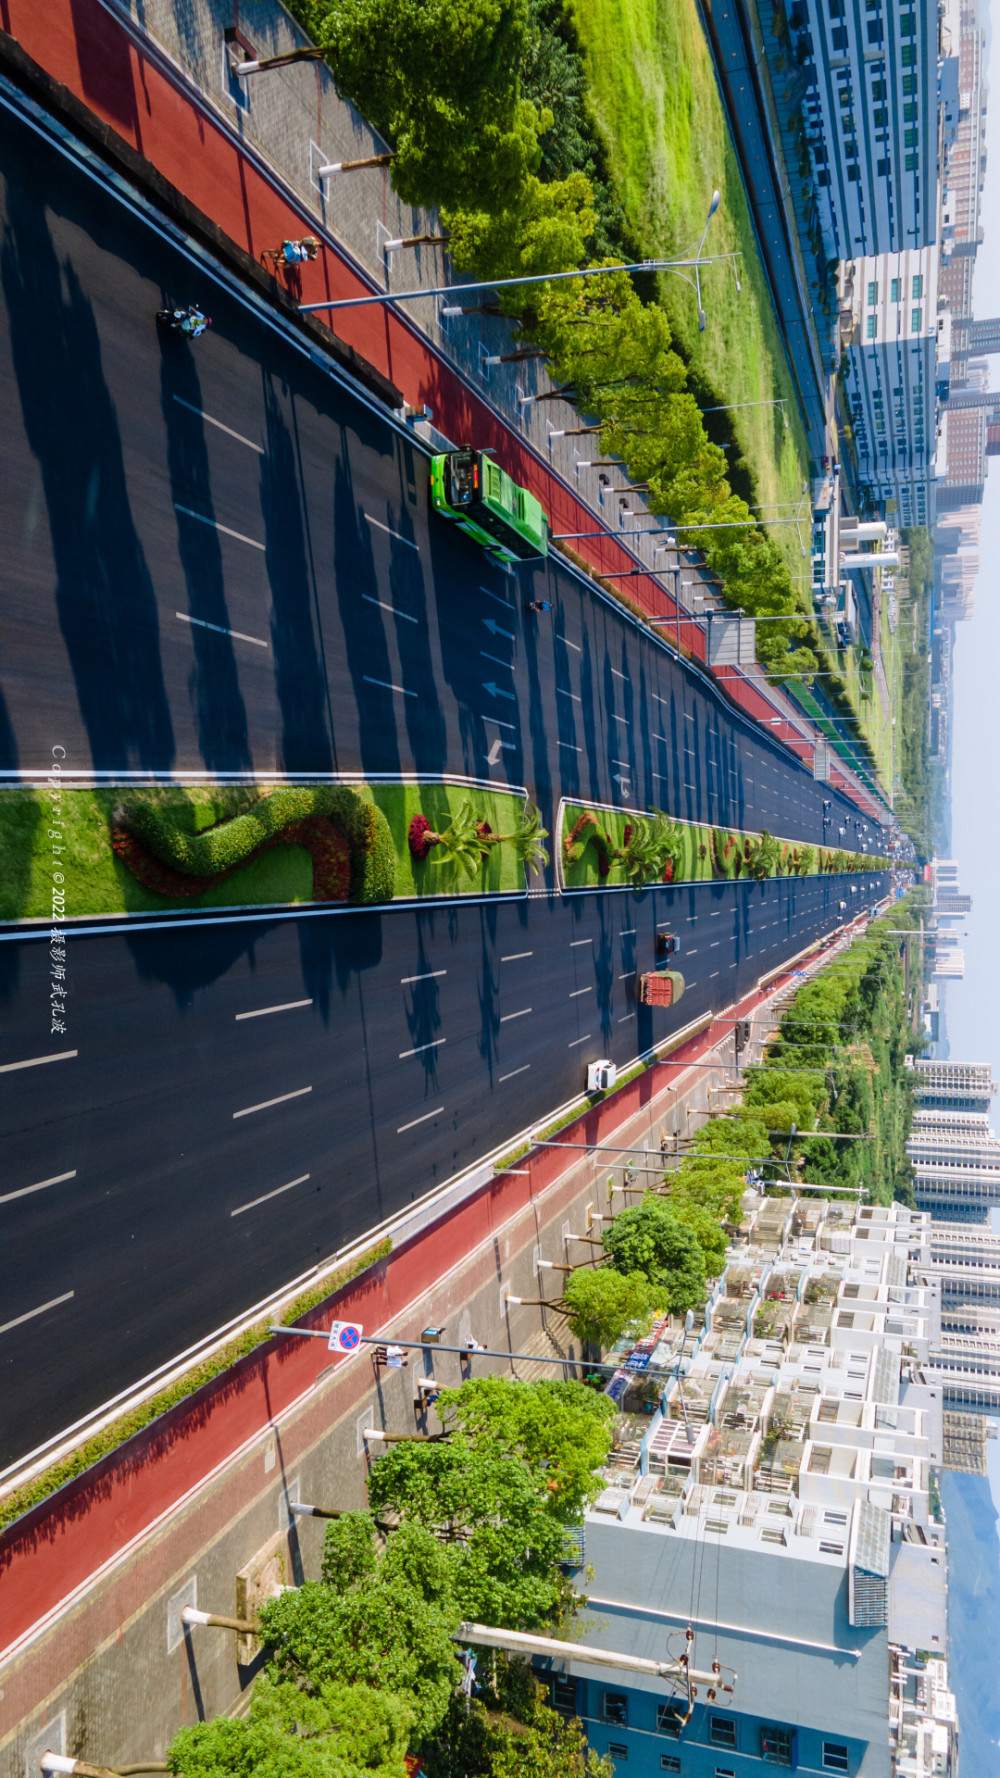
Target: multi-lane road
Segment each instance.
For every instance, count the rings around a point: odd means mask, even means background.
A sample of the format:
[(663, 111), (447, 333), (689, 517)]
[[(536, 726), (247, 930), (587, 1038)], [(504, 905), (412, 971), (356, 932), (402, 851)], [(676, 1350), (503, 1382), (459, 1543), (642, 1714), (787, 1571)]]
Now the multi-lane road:
[[(44, 775), (58, 746), (67, 773), (449, 774), (527, 786), (551, 826), (560, 795), (821, 841), (825, 790), (673, 653), (557, 559), (507, 575), (429, 509), (427, 450), (402, 427), (363, 401), (162, 226), (0, 105), (3, 225), (0, 265), (5, 648), (0, 683), (0, 763), (8, 783)], [(0, 1372), (5, 1405), (0, 1461), (12, 1460), (306, 1268), (381, 1223), (578, 1091), (594, 1055), (624, 1063), (690, 1018), (728, 1003), (797, 949), (885, 890), (881, 879), (726, 884), (560, 897), (550, 876), (530, 898), (362, 912), (79, 927), (69, 932), (67, 1036), (48, 1032), (48, 950), (39, 934), (0, 933)], [(680, 1009), (655, 1015), (634, 1003), (634, 975), (652, 962), (655, 930), (676, 931), (688, 990)], [(215, 325), (195, 347), (157, 333), (153, 313), (166, 299), (201, 302)], [(833, 832), (849, 826), (850, 804), (833, 797)], [(552, 600), (551, 616), (525, 612), (533, 597)]]

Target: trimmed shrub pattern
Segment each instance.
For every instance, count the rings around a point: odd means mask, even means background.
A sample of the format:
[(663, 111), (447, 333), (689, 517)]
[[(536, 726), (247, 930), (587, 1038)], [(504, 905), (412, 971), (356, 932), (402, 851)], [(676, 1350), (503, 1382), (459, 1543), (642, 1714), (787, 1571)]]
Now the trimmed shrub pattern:
[(294, 840), (308, 845), (316, 863), (313, 843), (322, 844), (321, 823), (342, 835), (350, 852), (350, 872), (346, 895), (328, 892), (341, 887), (341, 873), (333, 870), (331, 844), (323, 848), (330, 865), (317, 899), (346, 899), (367, 905), (391, 900), (395, 889), (395, 855), (391, 831), (383, 813), (347, 785), (283, 786), (262, 797), (250, 810), (201, 833), (189, 834), (177, 827), (159, 806), (138, 796), (126, 798), (112, 825), (112, 844), (131, 870), (135, 851), (115, 836), (125, 834), (141, 844), (154, 860), (174, 874), (197, 882), (196, 893), (234, 871), (268, 847)]

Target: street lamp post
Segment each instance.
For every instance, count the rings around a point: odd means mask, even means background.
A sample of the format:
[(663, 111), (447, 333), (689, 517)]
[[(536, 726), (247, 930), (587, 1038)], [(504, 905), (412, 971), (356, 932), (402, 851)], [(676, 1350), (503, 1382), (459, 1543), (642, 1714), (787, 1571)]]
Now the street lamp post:
[[(739, 290), (740, 284), (735, 264), (739, 254), (734, 252), (705, 257), (702, 252), (710, 223), (722, 199), (717, 189), (713, 194), (706, 223), (696, 253), (675, 259), (654, 259), (603, 266), (587, 267), (546, 274), (521, 275), (502, 279), (482, 280), (462, 284), (374, 294), (298, 305), (303, 313), (334, 311), (346, 308), (415, 300), (426, 297), (448, 298), (490, 290), (499, 290), (530, 285), (596, 277), (624, 272), (668, 271), (681, 277), (696, 290), (700, 331), (704, 330), (706, 319), (701, 297), (700, 269), (713, 264), (728, 264), (733, 268)], [(694, 279), (687, 275), (693, 270)]]

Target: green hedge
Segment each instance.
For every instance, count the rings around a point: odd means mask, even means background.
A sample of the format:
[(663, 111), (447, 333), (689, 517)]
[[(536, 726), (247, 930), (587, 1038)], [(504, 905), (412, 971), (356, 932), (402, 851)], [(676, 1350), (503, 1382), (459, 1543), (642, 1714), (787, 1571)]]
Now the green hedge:
[(355, 904), (391, 901), (395, 887), (395, 850), (389, 825), (383, 813), (347, 785), (283, 786), (263, 797), (248, 811), (203, 832), (192, 834), (180, 830), (161, 807), (136, 794), (124, 800), (120, 813), (121, 823), (163, 864), (191, 878), (209, 877), (241, 865), (266, 843), (278, 839), (284, 831), (309, 819), (326, 818), (344, 833), (350, 847), (352, 860), (350, 898)]
[[(82, 1443), (79, 1448), (0, 1501), (0, 1531), (122, 1445), (150, 1423), (193, 1394), (271, 1338), (267, 1328), (275, 1322), (275, 1316), (258, 1323), (154, 1397), (113, 1421), (107, 1428)], [(308, 1291), (297, 1297), (280, 1316), (280, 1326), (291, 1326), (392, 1251), (392, 1240), (387, 1236)]]

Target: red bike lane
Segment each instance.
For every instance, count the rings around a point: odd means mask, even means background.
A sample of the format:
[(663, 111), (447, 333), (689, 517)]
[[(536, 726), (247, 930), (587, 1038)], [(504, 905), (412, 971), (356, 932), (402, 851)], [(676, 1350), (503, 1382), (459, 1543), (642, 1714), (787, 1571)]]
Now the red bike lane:
[[(245, 146), (133, 23), (99, 0), (0, 0), (0, 25), (34, 61), (117, 134), (255, 261), (283, 239), (317, 231), (316, 221), (250, 146)], [(338, 314), (336, 334), (396, 384), (412, 407), (432, 409), (435, 427), (452, 440), (496, 448), (511, 476), (535, 493), (548, 512), (553, 533), (576, 533), (594, 528), (594, 514), (436, 351), (429, 340), (403, 315), (385, 304)], [(595, 574), (628, 578), (628, 599), (648, 615), (684, 625), (681, 649), (709, 671), (734, 703), (810, 764), (811, 743), (791, 721), (777, 721), (775, 706), (740, 668), (707, 668), (705, 636), (650, 573), (634, 573), (635, 561), (610, 533), (578, 544), (578, 555)], [(304, 303), (369, 294), (373, 286), (345, 254), (327, 239), (316, 261), (297, 269)], [(874, 799), (834, 767), (831, 781), (869, 814), (882, 819)]]

